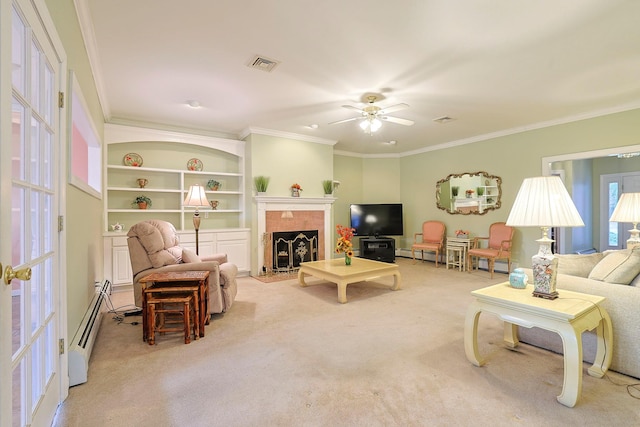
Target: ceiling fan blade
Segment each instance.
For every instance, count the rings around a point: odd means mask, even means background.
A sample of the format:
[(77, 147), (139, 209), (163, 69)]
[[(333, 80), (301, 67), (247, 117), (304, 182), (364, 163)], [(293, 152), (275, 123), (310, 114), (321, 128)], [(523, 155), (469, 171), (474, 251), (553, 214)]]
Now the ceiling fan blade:
[(343, 108), (349, 109), (357, 111), (361, 113), (363, 113), (363, 110), (360, 108), (350, 105), (342, 105)]
[(394, 105), (381, 109), (380, 112), (382, 114), (386, 114), (404, 109), (409, 108), (409, 105), (405, 103), (402, 103)]
[(410, 126), (414, 124), (414, 121), (406, 119), (399, 118), (387, 116), (380, 116), (379, 118), (382, 120), (386, 121), (407, 126)]
[(332, 122), (328, 123), (330, 125), (343, 123), (360, 119), (363, 117), (355, 117), (353, 118), (345, 119)]

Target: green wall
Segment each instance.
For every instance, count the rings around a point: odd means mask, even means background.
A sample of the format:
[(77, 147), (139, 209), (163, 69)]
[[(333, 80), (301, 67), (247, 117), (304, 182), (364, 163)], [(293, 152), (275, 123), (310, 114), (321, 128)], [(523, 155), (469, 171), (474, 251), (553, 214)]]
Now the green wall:
[[(104, 275), (103, 264), (102, 223), (103, 208), (102, 201), (70, 185), (66, 185), (66, 216), (65, 220), (67, 251), (67, 328), (69, 340), (73, 337), (94, 294), (94, 282), (103, 280)], [(100, 139), (103, 139), (103, 126), (104, 120), (78, 21), (73, 0), (45, 0), (49, 11), (67, 55), (67, 69), (74, 71)], [(68, 148), (64, 156), (68, 159)]]
[[(339, 193), (340, 203), (345, 205), (356, 202), (402, 202), (404, 209), (405, 236), (399, 240), (398, 247), (407, 249), (411, 247), (413, 233), (418, 232), (423, 221), (433, 219), (445, 222), (449, 236), (455, 229), (467, 229), (475, 236), (486, 236), (491, 223), (506, 220), (523, 178), (541, 175), (541, 162), (543, 157), (638, 144), (640, 132), (640, 109), (625, 112), (488, 139), (484, 141), (395, 158), (383, 159), (360, 159), (362, 172), (361, 191), (351, 200), (343, 200), (344, 193)], [(437, 208), (435, 201), (435, 183), (450, 174), (483, 171), (502, 177), (502, 208), (483, 215), (451, 215)], [(531, 256), (537, 252), (538, 244), (534, 241), (541, 236), (539, 228), (517, 228), (514, 240), (514, 259), (525, 267), (529, 265)], [(335, 176), (340, 177), (351, 173), (356, 158), (344, 156), (335, 156)], [(339, 220), (348, 222), (348, 215)], [(336, 222), (341, 214), (336, 211)], [(353, 182), (358, 179), (350, 175)]]
[(251, 258), (252, 271), (257, 272), (258, 250), (262, 250), (261, 243), (257, 237), (257, 220), (255, 216), (256, 206), (254, 199), (255, 191), (253, 184), (253, 176), (267, 176), (271, 178), (266, 194), (272, 197), (291, 197), (290, 186), (297, 182), (302, 188), (301, 197), (312, 198), (320, 198), (324, 196), (322, 180), (334, 179), (333, 145), (331, 145), (260, 134), (251, 134), (245, 140), (246, 144), (247, 218), (247, 223), (252, 227)]

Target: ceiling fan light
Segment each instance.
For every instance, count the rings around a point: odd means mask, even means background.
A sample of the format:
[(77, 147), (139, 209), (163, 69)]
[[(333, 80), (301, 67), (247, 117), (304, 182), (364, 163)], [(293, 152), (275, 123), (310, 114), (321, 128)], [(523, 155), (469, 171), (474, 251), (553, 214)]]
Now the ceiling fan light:
[(371, 121), (371, 125), (370, 128), (371, 132), (375, 132), (380, 129), (381, 125), (382, 127), (382, 123), (379, 119), (375, 118)]
[(362, 120), (359, 125), (363, 131), (366, 131), (369, 127), (370, 123), (369, 120)]

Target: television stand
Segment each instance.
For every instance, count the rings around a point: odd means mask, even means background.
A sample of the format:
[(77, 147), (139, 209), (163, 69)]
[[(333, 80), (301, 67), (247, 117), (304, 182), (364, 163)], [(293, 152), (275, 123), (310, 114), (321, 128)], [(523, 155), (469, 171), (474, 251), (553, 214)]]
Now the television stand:
[(372, 260), (391, 263), (395, 262), (395, 241), (393, 238), (383, 237), (367, 237), (365, 238), (360, 238), (360, 257)]

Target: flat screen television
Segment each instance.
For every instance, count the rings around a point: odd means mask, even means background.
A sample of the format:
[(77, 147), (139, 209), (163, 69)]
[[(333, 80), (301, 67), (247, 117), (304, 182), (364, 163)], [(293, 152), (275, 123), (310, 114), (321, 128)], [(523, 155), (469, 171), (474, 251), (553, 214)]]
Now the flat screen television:
[(401, 236), (404, 234), (403, 223), (403, 215), (402, 204), (396, 203), (392, 204), (350, 204), (350, 222), (351, 228), (355, 229), (354, 234), (360, 236), (373, 236), (377, 237), (392, 236)]

